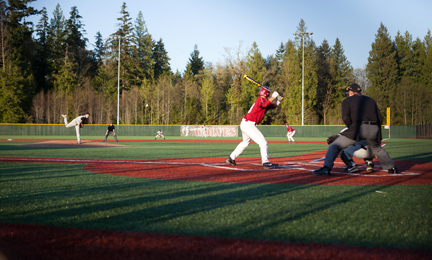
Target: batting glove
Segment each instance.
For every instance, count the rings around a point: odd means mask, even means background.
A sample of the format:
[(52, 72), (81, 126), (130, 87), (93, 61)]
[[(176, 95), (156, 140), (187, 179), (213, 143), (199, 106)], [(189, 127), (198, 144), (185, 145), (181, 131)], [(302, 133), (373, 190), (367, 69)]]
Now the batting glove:
[(272, 96), (273, 98), (277, 98), (279, 95), (279, 93), (277, 92), (273, 92)]

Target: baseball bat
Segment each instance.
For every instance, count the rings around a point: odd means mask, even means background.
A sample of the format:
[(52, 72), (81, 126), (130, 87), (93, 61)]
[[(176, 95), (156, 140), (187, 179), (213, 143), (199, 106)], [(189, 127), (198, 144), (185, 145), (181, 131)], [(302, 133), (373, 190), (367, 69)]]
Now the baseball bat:
[(244, 78), (254, 84), (259, 85), (257, 86), (261, 87), (261, 84), (252, 78), (245, 74), (244, 77)]
[[(245, 74), (244, 77), (244, 78), (254, 84), (258, 85), (259, 87), (263, 86), (261, 84), (249, 76)], [(284, 97), (280, 95), (279, 94), (280, 98), (280, 101), (282, 101)]]

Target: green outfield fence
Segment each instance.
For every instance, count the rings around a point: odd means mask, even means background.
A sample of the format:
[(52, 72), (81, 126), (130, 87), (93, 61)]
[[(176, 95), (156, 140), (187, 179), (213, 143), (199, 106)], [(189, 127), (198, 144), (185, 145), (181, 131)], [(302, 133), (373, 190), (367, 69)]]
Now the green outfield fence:
[[(75, 128), (67, 128), (62, 124), (0, 124), (0, 135), (5, 136), (9, 135), (20, 136), (32, 136), (36, 135), (45, 136), (75, 136)], [(165, 136), (180, 136), (180, 125), (120, 125), (114, 127), (118, 136), (155, 136), (158, 130), (162, 130)], [(382, 128), (383, 132), (383, 139), (389, 138), (432, 138), (432, 124), (420, 126), (391, 126), (390, 129)], [(345, 127), (340, 125), (322, 126), (293, 126), (296, 130), (295, 137), (315, 137), (324, 138), (338, 133)], [(86, 125), (81, 130), (81, 136), (99, 136), (103, 137), (106, 132), (108, 125)], [(257, 126), (266, 137), (284, 137), (286, 134), (286, 126)], [(241, 135), (241, 130), (238, 134)]]

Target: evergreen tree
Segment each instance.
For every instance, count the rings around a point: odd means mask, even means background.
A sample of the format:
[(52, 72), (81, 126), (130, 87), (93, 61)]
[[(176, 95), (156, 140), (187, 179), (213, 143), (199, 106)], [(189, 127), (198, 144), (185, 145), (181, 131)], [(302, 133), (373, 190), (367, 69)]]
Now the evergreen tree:
[(58, 69), (62, 64), (66, 49), (66, 42), (67, 38), (66, 29), (66, 21), (61, 8), (58, 3), (53, 13), (53, 17), (50, 21), (47, 34), (48, 40), (47, 38), (48, 53), (48, 65), (47, 77), (50, 81), (52, 74), (57, 73)]
[(105, 53), (104, 42), (101, 34), (99, 31), (96, 33), (95, 40), (94, 49), (89, 52), (89, 58), (90, 68), (88, 72), (88, 75), (93, 79), (98, 72), (99, 67), (104, 65), (103, 64), (103, 60), (102, 60)]
[(1, 6), (7, 8), (1, 11), (6, 15), (2, 20), (2, 36), (7, 36), (2, 44), (3, 71), (0, 84), (2, 103), (3, 108), (0, 111), (0, 122), (10, 123), (19, 122), (24, 122), (26, 119), (26, 114), (30, 114), (32, 102), (31, 99), (36, 90), (36, 86), (33, 74), (34, 51), (35, 45), (32, 38), (33, 31), (31, 22), (26, 22), (25, 18), (38, 13), (34, 8), (26, 6), (33, 0), (9, 0), (7, 5), (2, 4)]
[(86, 50), (86, 46), (88, 39), (84, 37), (85, 32), (84, 26), (81, 22), (82, 16), (80, 16), (77, 7), (73, 6), (70, 13), (70, 18), (66, 21), (67, 43), (67, 51), (71, 57), (71, 62), (76, 64), (76, 75), (78, 79), (82, 78), (85, 74), (85, 70), (88, 69), (89, 64), (88, 63), (90, 60), (88, 51)]
[(72, 62), (72, 61), (66, 53), (64, 60), (64, 64), (62, 65), (57, 73), (53, 75), (54, 81), (54, 88), (61, 91), (65, 92), (70, 95), (75, 87), (76, 87), (78, 83), (76, 75), (76, 67), (75, 69), (76, 64)]
[(95, 39), (95, 47), (93, 51), (94, 58), (92, 59), (98, 64), (100, 64), (102, 61), (102, 57), (104, 56), (105, 52), (104, 44), (102, 36), (102, 35), (99, 30), (96, 34)]
[(309, 40), (305, 46), (305, 58), (304, 65), (305, 63), (304, 78), (304, 110), (305, 124), (311, 124), (313, 125), (318, 124), (319, 120), (317, 110), (316, 89), (318, 82), (317, 68), (316, 61), (316, 48), (315, 44), (313, 40)]
[(154, 45), (152, 53), (152, 57), (155, 63), (154, 64), (154, 78), (156, 79), (161, 76), (166, 75), (170, 75), (171, 73), (170, 62), (169, 64), (170, 59), (166, 50), (165, 49), (162, 39), (158, 39), (160, 40)]
[(186, 67), (186, 75), (187, 73), (192, 79), (196, 76), (201, 73), (203, 73), (204, 67), (204, 61), (202, 57), (199, 57), (200, 53), (198, 49), (197, 45), (194, 45), (194, 50), (190, 55), (189, 61)]
[(328, 116), (329, 110), (333, 107), (334, 103), (333, 104), (334, 89), (331, 85), (332, 80), (331, 71), (330, 58), (331, 60), (331, 48), (325, 39), (322, 44), (317, 49), (316, 62), (318, 70), (317, 99), (317, 109), (321, 115), (324, 124), (328, 124)]
[(24, 74), (19, 66), (12, 64), (9, 66), (8, 62), (6, 62), (6, 66), (9, 68), (5, 71), (0, 70), (0, 123), (20, 123), (24, 122), (27, 116), (26, 112), (23, 108), (25, 107), (23, 103), (23, 97), (28, 96), (25, 92), (27, 86), (31, 86), (34, 82), (33, 75), (29, 74)]
[[(268, 83), (264, 77), (266, 74), (265, 62), (260, 51), (256, 42), (253, 42), (252, 46), (248, 53), (246, 60), (246, 74), (262, 84), (263, 85), (268, 85), (265, 83)], [(248, 81), (244, 81), (242, 85), (241, 94), (240, 98), (242, 103), (242, 107), (247, 111), (252, 105), (256, 100), (260, 88), (259, 86)]]
[(275, 58), (276, 56), (277, 61), (282, 61), (284, 55), (285, 49), (286, 48), (284, 44), (283, 43), (282, 41), (279, 47), (276, 51), (276, 53)]
[[(120, 59), (120, 70), (121, 91), (130, 89), (136, 83), (135, 81), (136, 79), (134, 74), (136, 63), (134, 58), (134, 54), (136, 51), (136, 44), (133, 25), (131, 21), (132, 19), (129, 14), (127, 10), (127, 6), (125, 2), (123, 2), (120, 13), (121, 17), (117, 18), (118, 22), (119, 20), (117, 32), (111, 35), (109, 39), (108, 46), (110, 49), (110, 55), (112, 59), (118, 59), (119, 45), (120, 44)], [(113, 66), (112, 69), (117, 71), (117, 66)], [(119, 37), (121, 42), (119, 44)]]
[(335, 102), (340, 103), (345, 97), (344, 92), (341, 90), (350, 83), (350, 77), (352, 73), (353, 69), (344, 53), (342, 45), (337, 37), (335, 43), (332, 49), (330, 58), (331, 62), (332, 85), (334, 86), (336, 95), (335, 96), (336, 99)]
[(281, 113), (285, 116), (284, 120), (290, 124), (301, 124), (301, 106), (302, 102), (301, 95), (301, 89), (302, 71), (299, 65), (302, 61), (300, 55), (298, 55), (299, 50), (297, 49), (294, 41), (289, 40), (285, 46), (286, 46), (284, 54), (282, 61), (280, 73), (278, 77), (277, 83), (284, 87), (283, 94), (284, 98), (282, 104)]
[[(374, 43), (372, 43), (372, 48), (369, 54), (368, 62), (367, 66), (368, 76), (372, 86), (368, 88), (368, 94), (375, 99), (383, 115), (384, 115), (387, 107), (391, 107), (395, 108), (395, 104), (396, 86), (399, 79), (398, 78), (399, 74), (395, 47), (388, 32), (386, 27), (381, 23), (376, 36)], [(394, 109), (391, 109), (391, 113), (394, 114)]]
[(34, 62), (35, 72), (35, 78), (37, 86), (36, 88), (36, 92), (43, 90), (47, 91), (51, 87), (47, 83), (46, 76), (50, 74), (49, 66), (48, 62), (50, 54), (48, 43), (48, 33), (49, 21), (47, 13), (45, 6), (41, 12), (42, 16), (38, 23), (36, 27), (36, 35), (38, 36), (36, 50), (35, 48), (36, 58)]
[(7, 45), (5, 44), (8, 40), (7, 19), (6, 15), (7, 13), (7, 8), (6, 1), (4, 0), (0, 0), (0, 41), (1, 53), (0, 51), (1, 58), (0, 63), (2, 71), (6, 71), (5, 63), (6, 65), (6, 60), (9, 55)]
[(154, 73), (154, 60), (152, 56), (153, 41), (151, 36), (148, 31), (146, 24), (141, 11), (140, 11), (137, 18), (135, 22), (135, 36), (137, 44), (136, 54), (135, 57), (137, 61), (137, 68), (136, 70), (137, 78), (142, 79), (140, 80), (147, 79), (153, 81)]

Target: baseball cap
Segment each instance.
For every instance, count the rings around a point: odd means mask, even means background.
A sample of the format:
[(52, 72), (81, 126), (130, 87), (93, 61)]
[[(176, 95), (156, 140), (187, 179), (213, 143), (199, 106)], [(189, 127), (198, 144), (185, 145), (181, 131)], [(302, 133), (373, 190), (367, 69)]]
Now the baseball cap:
[(360, 86), (357, 84), (355, 83), (353, 83), (347, 86), (346, 87), (346, 92), (350, 91), (350, 90), (357, 93), (361, 93), (361, 91), (362, 91)]

